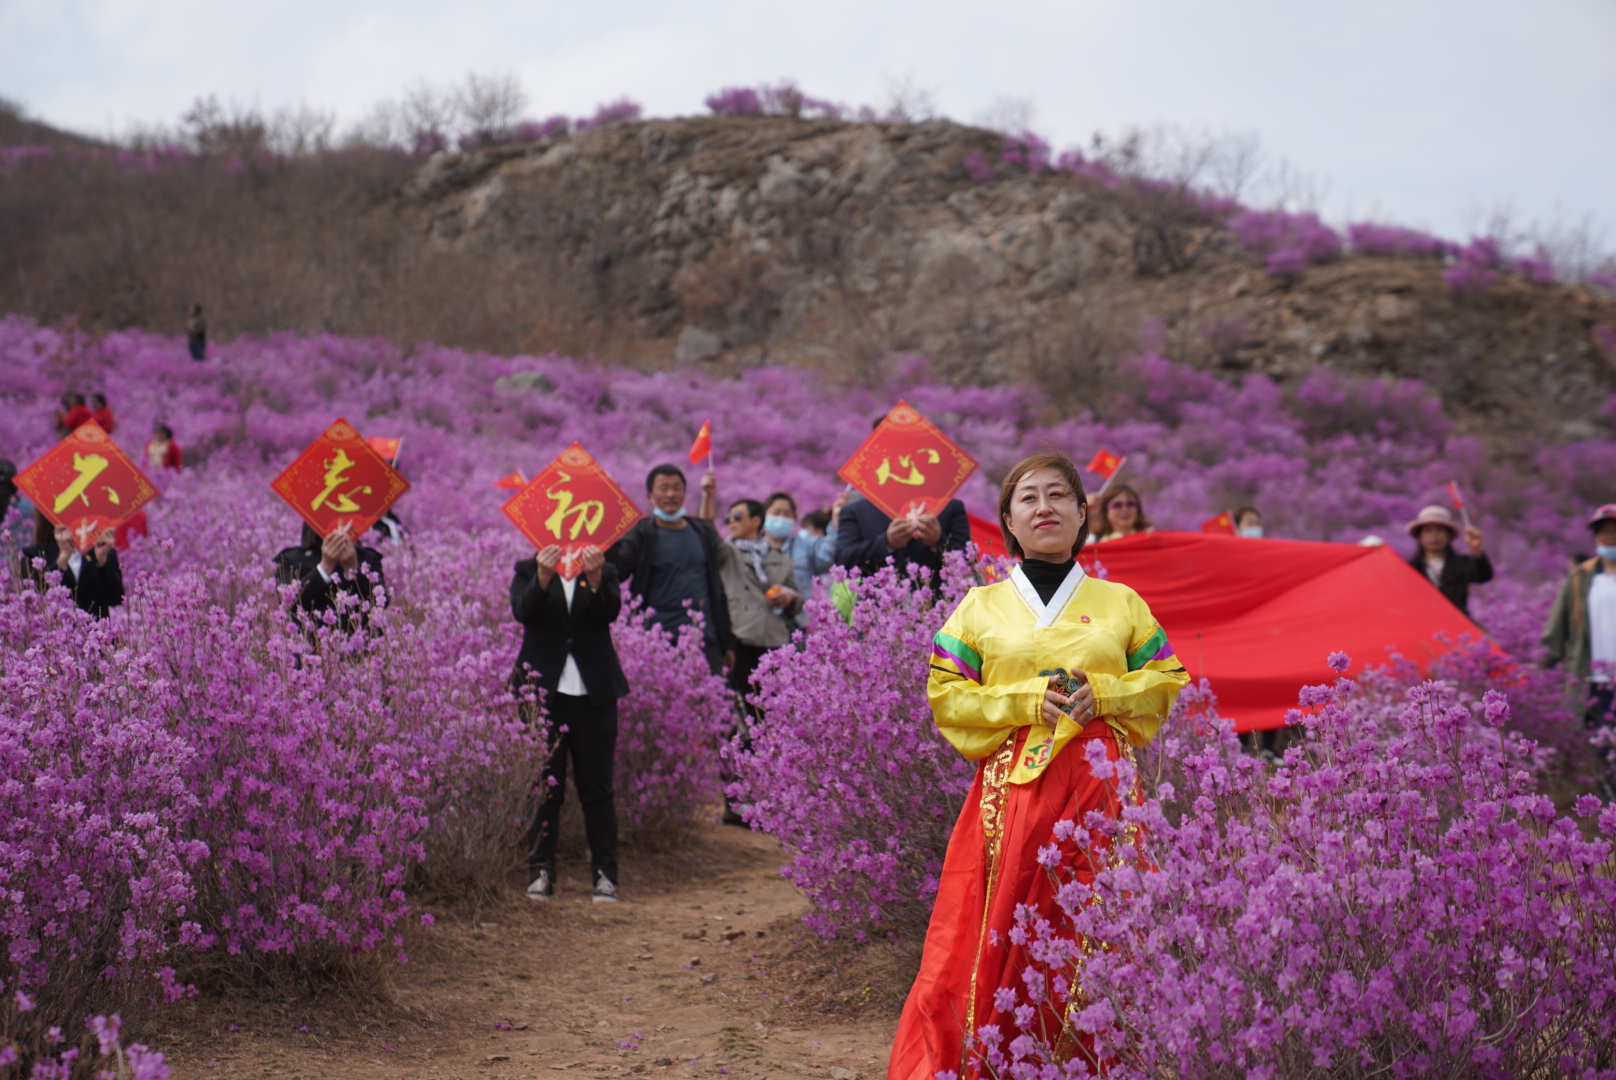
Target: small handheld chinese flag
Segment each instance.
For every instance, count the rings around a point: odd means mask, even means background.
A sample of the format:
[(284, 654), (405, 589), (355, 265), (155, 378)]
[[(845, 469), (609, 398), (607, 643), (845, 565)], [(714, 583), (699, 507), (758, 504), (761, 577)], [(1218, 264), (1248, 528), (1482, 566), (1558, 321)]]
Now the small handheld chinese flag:
[(1456, 509), (1460, 511), (1465, 528), (1469, 529), (1471, 525), (1467, 509), (1463, 501), (1456, 481), (1449, 481), (1446, 487)]
[(383, 459), (396, 468), (402, 443), (402, 437), (368, 436), (366, 441)]
[(79, 552), (87, 552), (100, 534), (129, 520), (159, 492), (94, 420), (83, 423), (15, 477), (15, 484), (53, 524), (71, 529)]
[(938, 514), (978, 466), (975, 460), (904, 401), (899, 402), (839, 471), (839, 476), (865, 495), (869, 501), (892, 519), (920, 513)]
[(1124, 458), (1102, 448), (1096, 453), (1087, 466), (1087, 470), (1109, 480), (1124, 461)]
[(1226, 511), (1200, 524), (1200, 530), (1204, 533), (1226, 534), (1233, 535), (1237, 533), (1235, 522), (1231, 512)]
[(697, 435), (689, 452), (689, 460), (692, 465), (711, 457), (711, 426), (710, 421), (705, 421)]
[(538, 550), (558, 544), (563, 550), (557, 571), (564, 579), (573, 580), (582, 570), (580, 555), (589, 545), (605, 550), (623, 536), (643, 515), (628, 496), (581, 445), (575, 442), (503, 506), (503, 511)]
[(339, 417), (272, 482), (271, 487), (323, 538), (345, 525), (355, 539), (372, 526), (411, 485), (347, 422)]
[(493, 486), (497, 489), (519, 490), (526, 485), (527, 480), (520, 470), (511, 473), (495, 481)]

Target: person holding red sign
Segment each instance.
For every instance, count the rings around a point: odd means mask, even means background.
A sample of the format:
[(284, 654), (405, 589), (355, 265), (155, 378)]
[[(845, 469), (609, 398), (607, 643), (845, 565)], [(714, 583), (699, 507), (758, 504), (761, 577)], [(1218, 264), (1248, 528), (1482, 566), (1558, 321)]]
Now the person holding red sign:
[(892, 1049), (888, 1080), (928, 1080), (945, 1073), (968, 1078), (989, 1075), (974, 1033), (995, 1026), (1006, 1039), (1042, 1026), (1052, 1047), (1087, 1059), (1091, 1076), (1100, 1064), (1070, 1023), (1070, 1010), (1038, 1013), (1041, 994), (1027, 995), (1022, 973), (1042, 963), (1012, 933), (1019, 911), (1060, 923), (1056, 893), (1064, 880), (1094, 882), (1096, 870), (1139, 859), (1132, 847), (1117, 842), (1138, 825), (1121, 825), (1125, 809), (1142, 804), (1138, 778), (1132, 772), (1133, 748), (1151, 742), (1189, 678), (1145, 602), (1127, 586), (1087, 576), (1077, 560), (1089, 527), (1078, 469), (1064, 454), (1045, 453), (1021, 461), (1002, 481), (999, 506), (1004, 543), (1020, 564), (1000, 582), (971, 589), (935, 635), (927, 691), (937, 730), (968, 760), (982, 762), (949, 842), (919, 973), (904, 1007)]
[[(944, 552), (964, 549), (970, 542), (969, 516), (959, 498), (918, 500), (908, 513), (893, 517), (873, 501), (874, 492), (890, 488), (917, 495), (917, 487), (938, 478), (933, 466), (945, 464), (939, 448), (953, 450), (958, 460), (949, 460), (940, 475), (955, 481), (944, 489), (951, 493), (976, 465), (971, 460), (903, 401), (888, 414), (874, 420), (871, 436), (840, 473), (862, 493), (842, 509), (835, 544), (836, 564), (868, 575), (877, 571), (890, 559), (900, 572), (913, 562), (939, 572)], [(914, 446), (891, 442), (898, 432), (931, 436), (930, 445)], [(897, 513), (904, 500), (889, 500), (883, 505)], [(880, 465), (866, 474), (870, 460), (880, 458)], [(929, 505), (934, 511), (940, 503), (941, 509), (935, 513), (920, 508)], [(884, 442), (893, 449), (872, 449)]]
[(849, 569), (857, 569), (866, 574), (875, 573), (889, 558), (900, 572), (911, 564), (922, 565), (935, 572), (941, 569), (943, 553), (950, 551), (963, 550), (970, 541), (969, 519), (963, 503), (957, 498), (950, 499), (939, 514), (920, 514), (913, 517), (891, 518), (866, 499), (858, 496), (843, 509), (835, 545), (837, 564)]
[(274, 558), (278, 583), (298, 585), (297, 605), (308, 615), (316, 617), (341, 606), (340, 624), (345, 633), (368, 623), (367, 606), (377, 599), (375, 590), (381, 587), (385, 599), (385, 579), (380, 552), (358, 543), (345, 523), (323, 538), (305, 522), (302, 529), (300, 546), (281, 550)]
[[(617, 902), (617, 824), (613, 786), (618, 718), (617, 703), (629, 690), (610, 632), (623, 604), (617, 568), (592, 544), (581, 551), (582, 574), (570, 579), (557, 571), (563, 553), (561, 545), (551, 545), (516, 563), (510, 590), (512, 617), (523, 626), (523, 641), (512, 678), (514, 686), (531, 685), (543, 692), (543, 708), (548, 717), (549, 748), (540, 784), (546, 793), (528, 832), (530, 870), (529, 899), (545, 902), (555, 895), (556, 851), (567, 764), (570, 756), (590, 850), (593, 902)], [(536, 720), (537, 705), (524, 704), (525, 720)]]
[(21, 576), (32, 579), (43, 588), (48, 585), (47, 574), (53, 571), (61, 573), (60, 584), (70, 591), (77, 606), (97, 619), (108, 618), (111, 608), (120, 606), (124, 599), (124, 585), (114, 541), (115, 531), (107, 528), (97, 536), (90, 552), (81, 554), (76, 545), (73, 531), (65, 526), (52, 526), (43, 514), (36, 512), (35, 544), (25, 547), (21, 554)]

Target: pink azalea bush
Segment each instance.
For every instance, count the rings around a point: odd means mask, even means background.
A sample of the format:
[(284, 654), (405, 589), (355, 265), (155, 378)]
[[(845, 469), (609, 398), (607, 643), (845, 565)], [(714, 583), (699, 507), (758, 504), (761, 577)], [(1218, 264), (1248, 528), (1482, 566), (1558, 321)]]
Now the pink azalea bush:
[[(1092, 887), (1056, 870), (1058, 912), (1024, 912), (1009, 937), (1032, 957), (1019, 986), (999, 991), (1006, 1022), (976, 1031), (973, 1049), (994, 1076), (1093, 1075), (1096, 1060), (1114, 1077), (1287, 1077), (1380, 1074), (1411, 1077), (1459, 1071), (1477, 1077), (1616, 1074), (1616, 810), (1584, 795), (1568, 818), (1533, 788), (1530, 743), (1509, 734), (1509, 703), (1497, 692), (1466, 705), (1447, 684), (1432, 683), (1410, 689), (1396, 714), (1366, 708), (1353, 682), (1305, 690), (1296, 719), (1308, 736), (1272, 771), (1246, 755), (1206, 706), (1197, 722), (1181, 709), (1141, 768), (1154, 773), (1153, 791), (1121, 820), (1060, 823), (1047, 849), (1054, 867), (1063, 848), (1082, 858), (1092, 829), (1112, 840)], [(1063, 1041), (1088, 1051), (1049, 1074)], [(1128, 790), (1136, 778), (1124, 760), (1113, 781)]]
[(723, 677), (710, 672), (701, 648), (699, 622), (682, 628), (676, 643), (637, 606), (628, 605), (612, 632), (631, 691), (619, 703), (615, 790), (620, 829), (625, 837), (647, 848), (671, 848), (684, 839), (693, 827), (706, 819), (721, 790), (715, 754), (735, 708)]
[(1422, 231), (1377, 223), (1363, 222), (1348, 225), (1348, 238), (1353, 251), (1363, 254), (1392, 257), (1444, 259), (1453, 249), (1455, 245)]
[(1276, 276), (1294, 276), (1310, 265), (1326, 263), (1339, 257), (1342, 247), (1340, 236), (1311, 212), (1293, 213), (1281, 210), (1246, 210), (1230, 218), (1227, 224), (1243, 251), (1265, 258), (1267, 272)]
[(813, 904), (806, 923), (827, 940), (845, 933), (860, 941), (875, 933), (897, 940), (922, 933), (937, 889), (943, 851), (975, 769), (935, 734), (925, 693), (928, 657), (935, 629), (975, 580), (963, 556), (950, 554), (938, 593), (917, 573), (899, 576), (890, 566), (870, 577), (847, 581), (857, 599), (849, 621), (824, 596), (811, 603), (815, 628), (797, 647), (775, 650), (758, 665), (758, 718), (752, 723), (749, 749), (737, 737), (724, 753), (738, 779), (730, 789), (750, 825), (778, 839), (791, 858), (782, 872)]
[[(1605, 501), (1616, 450), (1608, 438), (1524, 448), (1515, 462), (1489, 462), (1476, 441), (1455, 435), (1428, 387), (1319, 373), (1288, 389), (1256, 376), (1231, 384), (1151, 352), (1122, 364), (1104, 407), (1048, 424), (1033, 388), (943, 385), (917, 357), (891, 357), (860, 387), (831, 386), (804, 372), (764, 366), (727, 379), (685, 370), (644, 373), (553, 357), (502, 357), (425, 345), (406, 351), (381, 340), (285, 335), (217, 343), (205, 365), (192, 362), (178, 340), (129, 330), (94, 338), (9, 317), (0, 324), (0, 453), (25, 464), (50, 446), (53, 400), (63, 389), (105, 390), (118, 417), (117, 441), (136, 454), (155, 420), (173, 425), (188, 467), (153, 477), (164, 493), (148, 509), (152, 533), (122, 555), (130, 599), (106, 622), (90, 626), (57, 593), (43, 597), (2, 571), (0, 750), (67, 790), (89, 792), (82, 828), (41, 790), (7, 786), (10, 831), (0, 833), (0, 870), (21, 896), (4, 909), (0, 978), (15, 986), (64, 988), (52, 1009), (183, 994), (188, 957), (286, 972), (333, 971), (393, 954), (419, 899), (497, 887), (522, 864), (521, 827), (537, 776), (540, 734), (523, 726), (504, 686), (520, 640), (507, 603), (511, 565), (531, 551), (503, 518), (494, 480), (517, 468), (531, 476), (572, 440), (583, 441), (636, 500), (652, 463), (681, 461), (701, 420), (713, 421), (720, 501), (790, 490), (804, 509), (828, 505), (842, 486), (834, 472), (898, 397), (913, 403), (983, 462), (960, 495), (974, 511), (992, 513), (995, 479), (1024, 454), (1052, 443), (1085, 460), (1099, 445), (1130, 456), (1126, 471), (1160, 527), (1191, 527), (1222, 506), (1255, 501), (1274, 535), (1352, 541), (1372, 531), (1408, 548), (1399, 526), (1458, 478), (1502, 575), (1475, 594), (1478, 615), (1510, 656), (1526, 662), (1567, 552), (1586, 547), (1585, 506)], [(969, 577), (955, 566), (937, 598), (895, 579), (860, 580), (852, 627), (818, 601), (815, 631), (764, 666), (765, 714), (737, 771), (754, 820), (783, 839), (820, 933), (912, 939), (924, 921), (937, 866), (970, 771), (934, 734), (924, 707), (925, 641)], [(270, 556), (297, 539), (299, 520), (268, 489), (268, 481), (338, 414), (372, 434), (404, 437), (403, 469), (415, 485), (398, 505), (409, 539), (385, 543), (386, 599), (359, 633), (295, 623), (271, 578)], [(619, 782), (626, 831), (667, 844), (712, 808), (730, 703), (690, 649), (677, 650), (626, 615), (615, 631), (634, 693), (624, 702)], [(1583, 745), (1553, 675), (1503, 674), (1481, 653), (1459, 653), (1445, 671), (1460, 696), (1508, 691), (1521, 729), (1566, 761)], [(50, 874), (71, 858), (78, 881)]]
[(83, 1034), (71, 1043), (61, 1026), (47, 1023), (32, 997), (24, 991), (13, 991), (0, 1000), (0, 1080), (95, 1080), (168, 1080), (170, 1072), (164, 1055), (138, 1043), (124, 1044), (122, 1036), (121, 1017), (94, 1015), (83, 1022)]

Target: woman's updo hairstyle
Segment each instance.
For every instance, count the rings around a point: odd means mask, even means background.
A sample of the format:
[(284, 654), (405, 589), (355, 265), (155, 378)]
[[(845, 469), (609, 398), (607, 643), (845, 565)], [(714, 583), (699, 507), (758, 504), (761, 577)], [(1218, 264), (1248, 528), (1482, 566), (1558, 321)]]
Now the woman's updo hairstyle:
[(1006, 475), (1001, 484), (999, 500), (1000, 527), (1006, 547), (1011, 555), (1017, 558), (1025, 558), (1025, 553), (1009, 529), (1008, 522), (1014, 492), (1019, 482), (1029, 474), (1043, 468), (1055, 468), (1072, 489), (1083, 517), (1071, 555), (1075, 559), (1089, 537), (1089, 520), (1087, 510), (1087, 500), (1079, 471), (1068, 455), (1057, 450), (1032, 455), (1017, 463)]

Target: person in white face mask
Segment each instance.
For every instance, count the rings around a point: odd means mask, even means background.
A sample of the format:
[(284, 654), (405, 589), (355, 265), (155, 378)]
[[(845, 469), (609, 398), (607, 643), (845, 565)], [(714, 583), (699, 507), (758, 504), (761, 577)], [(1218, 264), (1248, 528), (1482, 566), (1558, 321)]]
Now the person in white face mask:
[[(792, 559), (796, 580), (806, 594), (811, 589), (814, 581), (834, 565), (836, 550), (836, 537), (842, 509), (850, 499), (850, 491), (844, 490), (832, 507), (830, 526), (821, 536), (813, 536), (807, 529), (798, 527), (798, 510), (794, 498), (784, 491), (771, 494), (765, 502), (764, 534), (774, 547)], [(800, 612), (796, 618), (798, 627), (807, 628), (807, 612)]]
[(1263, 538), (1265, 534), (1260, 512), (1254, 506), (1241, 506), (1233, 513), (1237, 535), (1249, 538)]
[[(1568, 675), (1580, 682), (1587, 702), (1584, 725), (1591, 729), (1616, 727), (1611, 713), (1616, 696), (1616, 504), (1602, 504), (1591, 514), (1588, 525), (1598, 550), (1596, 556), (1575, 567), (1564, 581), (1540, 642), (1546, 650), (1544, 666), (1552, 668), (1565, 661)], [(1616, 750), (1602, 749), (1606, 767), (1600, 786), (1607, 801), (1616, 800)]]

